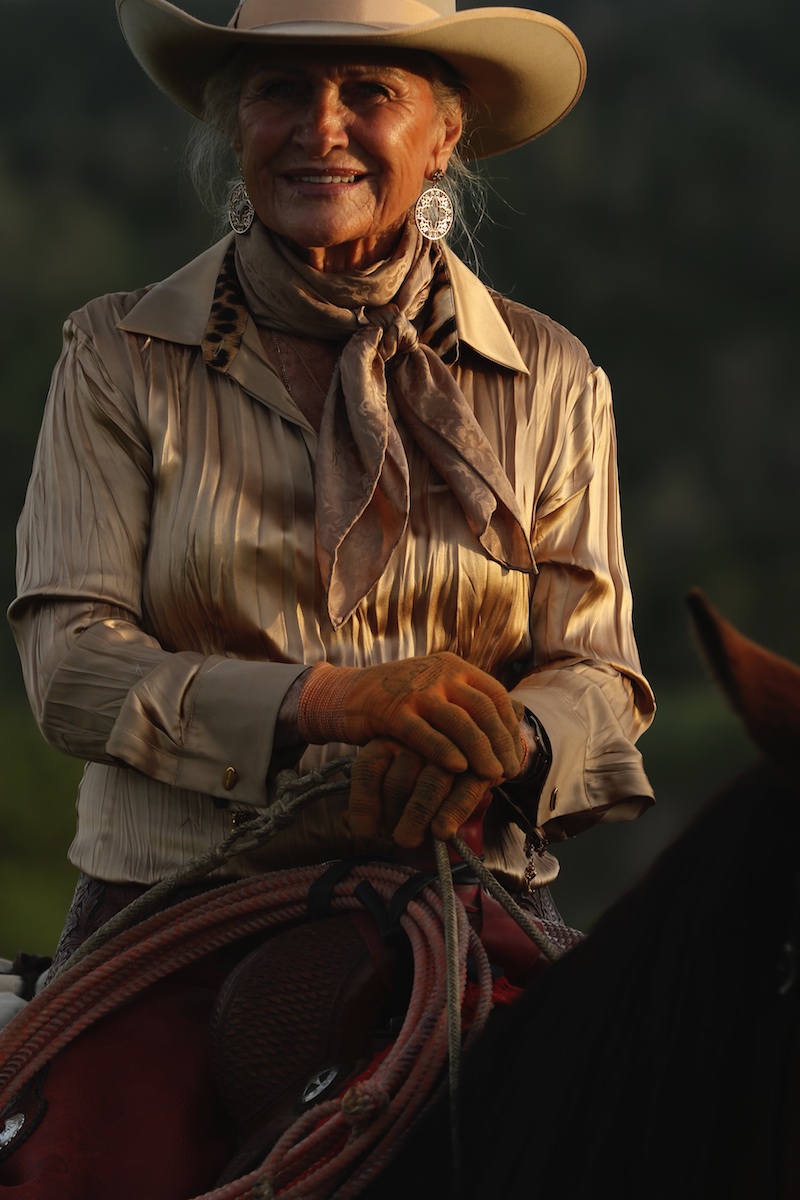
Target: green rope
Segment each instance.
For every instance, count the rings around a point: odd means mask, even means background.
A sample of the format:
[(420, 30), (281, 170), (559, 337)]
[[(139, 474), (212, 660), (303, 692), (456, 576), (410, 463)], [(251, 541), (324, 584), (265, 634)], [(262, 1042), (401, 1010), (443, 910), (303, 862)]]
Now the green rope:
[(459, 1104), (461, 1060), (462, 1028), (459, 989), (459, 959), (457, 901), (450, 862), (445, 842), (438, 838), (433, 838), (443, 905), (443, 927), (445, 944), (447, 999), (449, 1102), (451, 1137), (451, 1146), (455, 1180), (461, 1179), (461, 1154)]
[[(302, 776), (291, 770), (280, 771), (276, 780), (276, 800), (262, 812), (254, 812), (253, 817), (235, 828), (222, 843), (184, 864), (168, 877), (156, 884), (110, 919), (77, 948), (55, 974), (77, 964), (113, 937), (162, 908), (174, 893), (197, 884), (235, 857), (258, 849), (272, 840), (284, 829), (292, 825), (300, 811), (323, 796), (348, 790), (353, 757), (347, 756), (332, 760)], [(455, 835), (449, 841), (461, 858), (471, 866), (486, 891), (493, 896), (550, 960), (560, 958), (563, 952), (525, 913), (461, 838)], [(438, 862), (441, 847), (445, 857), (444, 844), (434, 838)], [(440, 869), (440, 879), (450, 875), (449, 861), (446, 873)]]
[(454, 835), (450, 840), (453, 847), (461, 858), (470, 865), (486, 891), (501, 904), (503, 908), (540, 949), (549, 960), (554, 961), (561, 957), (564, 951), (545, 934), (530, 918), (486, 867), (483, 862), (458, 835)]
[[(161, 909), (174, 893), (198, 883), (236, 856), (255, 850), (266, 844), (294, 822), (299, 812), (322, 796), (348, 789), (352, 756), (332, 760), (301, 777), (291, 770), (281, 771), (276, 780), (277, 799), (264, 812), (254, 812), (252, 819), (237, 826), (222, 843), (182, 865), (172, 874), (156, 884), (128, 905), (87, 938), (51, 977), (49, 982), (68, 967), (73, 967), (113, 937)], [(333, 774), (342, 777), (329, 780)]]

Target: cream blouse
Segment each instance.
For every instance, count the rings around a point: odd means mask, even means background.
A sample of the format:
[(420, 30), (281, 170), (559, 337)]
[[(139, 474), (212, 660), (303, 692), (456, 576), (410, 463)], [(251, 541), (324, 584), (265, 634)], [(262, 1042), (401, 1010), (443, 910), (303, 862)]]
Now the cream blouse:
[[(217, 368), (208, 347), (209, 316), (229, 237), (150, 290), (96, 299), (67, 320), (19, 529), (18, 596), (9, 610), (33, 711), (51, 746), (88, 760), (79, 791), (77, 832), (69, 856), (81, 870), (107, 881), (152, 883), (228, 835), (232, 811), (265, 806), (274, 795), (270, 772), (276, 716), (286, 691), (305, 666), (322, 660), (355, 667), (448, 649), (498, 677), (539, 717), (552, 742), (553, 764), (534, 819), (556, 838), (593, 822), (637, 816), (653, 799), (634, 741), (652, 719), (653, 699), (640, 667), (632, 629), (632, 603), (621, 541), (613, 417), (608, 382), (576, 339), (547, 317), (493, 294), (448, 251), (459, 341), (456, 379), (507, 474), (530, 532), (538, 575), (504, 569), (483, 553), (448, 488), (405, 435), (411, 478), (411, 520), (388, 569), (338, 632), (328, 621), (314, 550), (314, 474), (316, 435), (265, 358), (254, 323), (243, 319), (229, 361)], [(337, 797), (315, 805), (260, 853), (235, 860), (225, 873), (237, 875), (383, 848), (354, 842), (341, 818), (346, 799)], [(520, 879), (525, 865), (520, 831), (495, 820), (487, 832), (487, 861)], [(351, 750), (337, 745), (307, 749), (299, 769)]]

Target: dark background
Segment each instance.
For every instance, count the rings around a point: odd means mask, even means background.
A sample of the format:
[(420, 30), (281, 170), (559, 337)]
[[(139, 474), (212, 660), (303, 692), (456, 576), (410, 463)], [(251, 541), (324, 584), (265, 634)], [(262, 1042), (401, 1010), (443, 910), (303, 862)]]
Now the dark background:
[[(496, 287), (553, 316), (582, 338), (614, 383), (625, 529), (641, 655), (661, 706), (654, 727), (640, 743), (660, 802), (640, 823), (596, 829), (560, 849), (564, 872), (555, 894), (570, 922), (586, 927), (689, 819), (706, 797), (752, 756), (694, 650), (685, 610), (684, 594), (697, 584), (742, 631), (788, 657), (800, 658), (797, 567), (800, 436), (796, 359), (798, 308), (798, 47), (800, 7), (766, 0), (756, 9), (746, 0), (556, 0), (547, 10), (573, 27), (585, 46), (590, 67), (586, 93), (563, 125), (532, 145), (488, 163), (491, 221), (481, 228), (483, 276)], [(0, 306), (0, 445), (0, 585), (6, 603), (13, 597), (14, 533), (64, 316), (94, 295), (139, 287), (169, 274), (213, 239), (212, 221), (196, 201), (180, 165), (190, 120), (157, 92), (128, 55), (109, 0), (0, 0)], [(43, 743), (28, 714), (12, 638), (0, 630), (0, 735), (4, 768), (0, 804), (0, 954), (52, 950), (76, 875), (64, 860), (74, 821), (74, 795), (81, 764), (60, 758)], [(225, 23), (234, 6), (224, 0), (187, 0), (185, 8), (204, 19)], [(780, 830), (762, 829), (754, 813), (754, 851), (765, 852)]]

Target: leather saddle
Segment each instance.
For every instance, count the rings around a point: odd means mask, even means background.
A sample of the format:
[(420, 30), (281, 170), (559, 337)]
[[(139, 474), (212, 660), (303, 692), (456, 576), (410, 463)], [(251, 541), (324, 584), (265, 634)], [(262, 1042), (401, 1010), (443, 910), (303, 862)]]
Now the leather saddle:
[(377, 1051), (390, 1040), (391, 980), (384, 967), (379, 971), (353, 914), (338, 914), (284, 928), (246, 956), (228, 976), (217, 999), (211, 1028), (212, 1066), (219, 1093), (239, 1132), (239, 1148), (216, 1184), (222, 1186), (257, 1168), (282, 1133), (310, 1106), (334, 1095), (369, 1064)]

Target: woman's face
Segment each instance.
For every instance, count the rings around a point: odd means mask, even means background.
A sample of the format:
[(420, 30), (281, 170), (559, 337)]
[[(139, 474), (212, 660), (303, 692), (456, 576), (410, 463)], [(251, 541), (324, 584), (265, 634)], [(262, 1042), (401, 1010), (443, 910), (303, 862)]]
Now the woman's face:
[(461, 130), (460, 111), (439, 104), (428, 79), (413, 68), (411, 56), (302, 49), (259, 56), (245, 73), (238, 106), (238, 121), (233, 143), (251, 200), (262, 223), (300, 249), (311, 264), (321, 270), (363, 269), (392, 252), (407, 214), (435, 169), (446, 167)]

